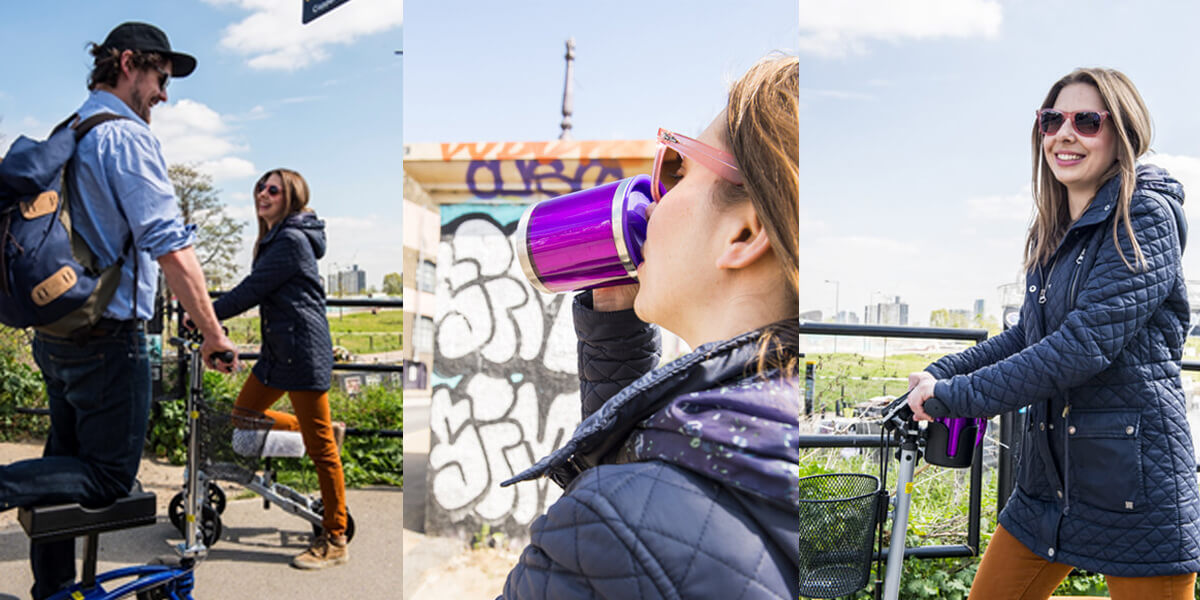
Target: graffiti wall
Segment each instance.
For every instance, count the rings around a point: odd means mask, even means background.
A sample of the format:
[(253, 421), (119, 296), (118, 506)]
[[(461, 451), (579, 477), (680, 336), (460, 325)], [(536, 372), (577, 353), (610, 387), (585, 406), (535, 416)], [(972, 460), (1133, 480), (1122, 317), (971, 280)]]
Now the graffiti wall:
[(511, 239), (523, 206), (445, 205), (442, 209), (442, 239), (439, 250), (435, 340), (426, 529), (432, 533), (466, 535), (478, 530), (484, 522), (518, 539), (528, 536), (528, 524), (561, 494), (557, 486), (544, 479), (502, 488), (497, 484), (524, 469), (568, 439), (580, 419), (575, 343), (569, 297), (537, 294), (524, 278)]
[(430, 408), (430, 431), (425, 522), (427, 534), (469, 537), (486, 524), (516, 540), (528, 539), (528, 525), (562, 494), (557, 486), (545, 478), (500, 489), (499, 484), (565, 443), (580, 421), (576, 344), (571, 313), (571, 295), (544, 295), (535, 291), (523, 276), (512, 238), (522, 212), (531, 202), (649, 172), (656, 146), (652, 140), (630, 141), (572, 141), (409, 144), (405, 148), (405, 171), (427, 192), (438, 211), (441, 229), (436, 264), (436, 303)]

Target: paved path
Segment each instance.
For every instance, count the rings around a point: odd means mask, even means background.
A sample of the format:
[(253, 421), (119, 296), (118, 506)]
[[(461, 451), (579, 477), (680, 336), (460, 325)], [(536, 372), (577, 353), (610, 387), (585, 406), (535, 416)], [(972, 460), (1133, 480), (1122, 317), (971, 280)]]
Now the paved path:
[[(274, 597), (299, 599), (398, 598), (402, 568), (402, 494), (398, 488), (380, 487), (347, 491), (348, 505), (356, 522), (357, 534), (350, 546), (350, 563), (322, 571), (306, 572), (288, 566), (292, 556), (306, 549), (312, 531), (306, 522), (279, 509), (264, 510), (258, 497), (231, 501), (222, 517), (223, 535), (197, 569), (197, 599), (245, 600)], [(172, 552), (171, 547), (182, 540), (161, 511), (157, 525), (103, 534), (100, 539), (100, 571), (126, 565), (143, 563)], [(0, 600), (26, 599), (33, 580), (29, 572), (27, 539), (19, 525), (11, 524), (0, 527)]]

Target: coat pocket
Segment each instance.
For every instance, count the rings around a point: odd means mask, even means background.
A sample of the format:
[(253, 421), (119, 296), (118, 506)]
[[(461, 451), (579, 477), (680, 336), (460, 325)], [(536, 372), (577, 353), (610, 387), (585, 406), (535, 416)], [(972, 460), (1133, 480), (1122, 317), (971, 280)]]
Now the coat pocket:
[(279, 365), (286, 364), (295, 351), (294, 339), (295, 335), (294, 331), (295, 327), (292, 323), (281, 321), (273, 321), (263, 328), (262, 354)]
[(1073, 500), (1106, 510), (1129, 513), (1145, 511), (1146, 500), (1143, 476), (1139, 410), (1074, 410), (1070, 414), (1067, 430), (1067, 442), (1069, 446), (1070, 493)]

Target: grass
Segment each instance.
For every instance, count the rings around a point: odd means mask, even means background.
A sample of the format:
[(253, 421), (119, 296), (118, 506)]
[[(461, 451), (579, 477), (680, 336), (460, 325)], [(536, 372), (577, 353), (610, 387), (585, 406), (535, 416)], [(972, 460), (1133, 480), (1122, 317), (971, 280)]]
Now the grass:
[[(369, 311), (339, 314), (335, 312), (327, 316), (334, 345), (344, 347), (352, 353), (359, 355), (400, 350), (402, 348), (403, 312), (397, 309), (381, 310), (374, 314)], [(237, 344), (255, 345), (261, 343), (260, 328), (260, 318), (256, 316), (245, 316), (227, 320), (224, 324), (229, 330), (230, 339)]]
[(883, 357), (875, 357), (849, 353), (825, 354), (809, 354), (806, 360), (814, 363), (816, 380), (814, 388), (814, 412), (836, 412), (838, 407), (847, 407), (881, 395), (898, 395), (907, 391), (907, 375), (919, 371), (941, 356), (940, 354), (896, 354)]

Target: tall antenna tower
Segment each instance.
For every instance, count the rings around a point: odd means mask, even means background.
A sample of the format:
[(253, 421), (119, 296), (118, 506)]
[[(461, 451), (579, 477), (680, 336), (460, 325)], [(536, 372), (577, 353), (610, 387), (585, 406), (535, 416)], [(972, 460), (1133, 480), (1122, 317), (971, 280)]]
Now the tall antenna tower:
[(575, 57), (575, 43), (573, 37), (566, 40), (566, 69), (562, 109), (563, 119), (561, 123), (561, 129), (560, 140), (568, 140), (572, 139), (571, 133), (572, 125), (571, 118), (572, 114), (573, 94), (573, 64)]

